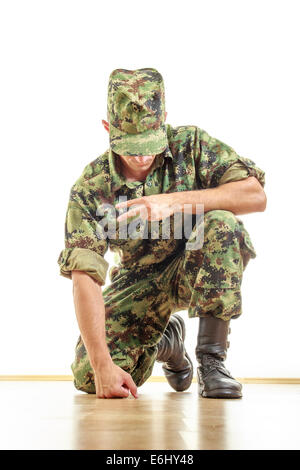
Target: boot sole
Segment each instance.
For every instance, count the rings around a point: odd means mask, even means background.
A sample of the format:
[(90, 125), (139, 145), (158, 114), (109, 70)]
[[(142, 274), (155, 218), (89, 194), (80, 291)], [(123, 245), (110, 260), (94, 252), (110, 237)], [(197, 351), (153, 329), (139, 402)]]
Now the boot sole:
[(230, 389), (218, 389), (212, 390), (208, 392), (205, 391), (199, 387), (198, 394), (204, 398), (222, 398), (235, 399), (242, 398), (242, 393), (238, 391), (233, 391)]
[[(191, 377), (190, 381), (187, 386), (183, 389), (176, 389), (173, 387), (172, 387), (175, 391), (180, 392), (186, 391), (190, 386), (191, 384), (192, 383), (194, 370), (192, 361), (189, 355), (187, 353), (185, 348), (185, 356), (188, 360), (191, 366)], [(175, 313), (173, 315), (179, 322), (181, 326), (182, 332), (182, 341), (184, 342), (186, 334), (186, 330), (184, 321), (181, 317), (181, 316)]]
[(184, 389), (179, 389), (175, 390), (178, 392), (182, 392), (187, 390), (191, 385), (193, 378), (193, 372), (194, 372), (193, 368), (193, 364), (191, 360), (191, 359), (187, 353), (188, 352), (185, 352), (185, 356), (188, 360), (191, 366), (191, 375), (190, 382), (189, 380), (187, 387), (186, 385)]
[[(184, 343), (186, 335), (186, 330), (185, 323), (181, 316), (175, 313), (176, 314), (174, 314), (180, 323), (181, 324), (182, 332), (182, 339)], [(187, 390), (190, 386), (192, 382), (194, 372), (193, 363), (185, 348), (185, 355), (189, 362), (191, 366), (191, 378), (189, 386), (186, 388), (184, 389)]]
[(181, 386), (175, 387), (170, 383), (168, 379), (167, 380), (170, 386), (177, 392), (183, 392), (187, 390), (188, 390), (191, 385), (193, 378), (193, 365), (187, 353), (185, 357), (189, 360), (191, 367), (191, 373), (189, 381), (187, 382), (183, 388), (179, 387)]

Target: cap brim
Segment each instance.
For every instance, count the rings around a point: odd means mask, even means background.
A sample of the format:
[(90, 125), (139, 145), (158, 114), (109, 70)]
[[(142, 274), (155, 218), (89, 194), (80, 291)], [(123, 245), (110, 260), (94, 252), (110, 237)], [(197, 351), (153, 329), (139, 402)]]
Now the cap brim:
[(110, 124), (110, 145), (112, 150), (119, 155), (128, 156), (156, 155), (164, 151), (168, 145), (168, 140), (164, 124), (161, 128), (154, 130), (152, 129), (139, 134), (128, 134), (118, 129)]

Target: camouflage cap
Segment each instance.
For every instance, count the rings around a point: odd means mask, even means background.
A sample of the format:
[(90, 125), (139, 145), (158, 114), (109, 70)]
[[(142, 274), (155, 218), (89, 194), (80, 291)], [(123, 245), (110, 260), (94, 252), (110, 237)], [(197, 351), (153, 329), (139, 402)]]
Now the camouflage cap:
[(163, 78), (159, 72), (153, 68), (143, 68), (135, 70), (116, 69), (110, 74), (108, 90), (107, 116), (109, 123), (110, 146), (115, 153), (126, 156), (155, 155), (164, 151), (168, 144), (165, 123), (165, 99)]

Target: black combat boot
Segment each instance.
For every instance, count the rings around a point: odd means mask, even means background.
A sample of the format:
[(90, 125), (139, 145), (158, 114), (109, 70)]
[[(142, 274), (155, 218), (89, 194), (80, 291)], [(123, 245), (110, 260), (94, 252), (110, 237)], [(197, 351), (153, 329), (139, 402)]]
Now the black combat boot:
[(159, 343), (158, 344), (158, 352), (156, 360), (164, 363), (162, 367), (164, 374), (172, 388), (178, 391), (184, 391), (188, 389), (191, 384), (193, 376), (193, 364), (184, 347), (185, 329), (184, 321), (177, 313), (170, 316), (169, 322)]
[(224, 361), (226, 358), (229, 342), (227, 342), (227, 336), (230, 331), (229, 326), (229, 321), (222, 320), (211, 315), (209, 318), (201, 317), (199, 327), (196, 350), (196, 355), (199, 365), (197, 369), (198, 392), (202, 397), (211, 398), (238, 398), (242, 397), (242, 385), (234, 379), (224, 365)]

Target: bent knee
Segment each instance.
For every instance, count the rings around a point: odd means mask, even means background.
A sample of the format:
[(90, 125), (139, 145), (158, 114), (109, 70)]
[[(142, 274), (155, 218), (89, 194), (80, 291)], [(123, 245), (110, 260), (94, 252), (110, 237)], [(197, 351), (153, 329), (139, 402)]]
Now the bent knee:
[(90, 382), (87, 380), (82, 381), (77, 379), (75, 375), (73, 381), (73, 383), (74, 387), (78, 390), (89, 394), (95, 394), (96, 392), (95, 384), (94, 381), (90, 381)]
[(216, 224), (218, 225), (221, 221), (221, 223), (226, 224), (227, 228), (228, 228), (234, 231), (236, 228), (238, 224), (238, 220), (233, 212), (225, 210), (213, 210), (205, 213), (204, 220), (205, 220), (205, 224)]

